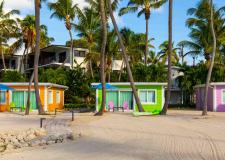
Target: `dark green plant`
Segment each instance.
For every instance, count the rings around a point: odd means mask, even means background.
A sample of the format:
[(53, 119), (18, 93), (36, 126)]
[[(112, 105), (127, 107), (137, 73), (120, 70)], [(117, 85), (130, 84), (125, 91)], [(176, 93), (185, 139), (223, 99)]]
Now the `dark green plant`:
[(7, 72), (2, 72), (1, 75), (0, 80), (1, 78), (1, 82), (25, 82), (26, 80), (25, 75), (22, 74), (16, 71), (5, 71)]

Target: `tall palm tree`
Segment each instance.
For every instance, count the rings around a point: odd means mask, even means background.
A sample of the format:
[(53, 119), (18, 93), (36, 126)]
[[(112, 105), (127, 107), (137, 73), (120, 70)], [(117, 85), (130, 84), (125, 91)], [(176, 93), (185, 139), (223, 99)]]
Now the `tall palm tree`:
[(138, 14), (137, 16), (139, 17), (144, 14), (145, 16), (146, 25), (146, 29), (145, 50), (145, 65), (147, 65), (148, 46), (148, 42), (149, 38), (148, 39), (149, 29), (149, 21), (152, 9), (157, 9), (161, 7), (167, 0), (129, 0), (127, 7), (121, 8), (120, 12), (119, 13), (120, 16), (125, 15), (123, 14), (129, 13), (138, 12)]
[(104, 0), (99, 0), (99, 12), (101, 19), (102, 38), (101, 54), (100, 67), (100, 72), (102, 87), (102, 101), (100, 111), (95, 114), (96, 116), (101, 115), (103, 115), (103, 112), (105, 108), (106, 102), (106, 91), (105, 74), (105, 54), (107, 39), (107, 20), (106, 15), (105, 4)]
[(35, 0), (35, 27), (36, 33), (35, 48), (34, 65), (34, 84), (36, 100), (36, 105), (38, 108), (39, 115), (40, 114), (44, 114), (43, 106), (42, 105), (39, 92), (38, 79), (38, 67), (40, 51), (40, 14), (41, 0)]
[(84, 12), (79, 12), (78, 17), (79, 21), (78, 24), (75, 24), (75, 28), (78, 32), (78, 36), (84, 38), (88, 44), (88, 50), (89, 50), (86, 61), (88, 61), (90, 71), (92, 79), (94, 76), (92, 66), (93, 61), (98, 54), (92, 50), (96, 45), (96, 34), (100, 28), (100, 18), (98, 14), (92, 9), (94, 8), (86, 8), (82, 11)]
[(131, 86), (135, 99), (136, 103), (138, 107), (139, 112), (144, 112), (144, 109), (143, 109), (139, 98), (137, 92), (134, 82), (134, 81), (130, 67), (130, 66), (126, 52), (126, 51), (125, 47), (123, 43), (122, 36), (120, 34), (115, 18), (113, 14), (113, 12), (111, 4), (111, 0), (108, 0), (109, 13), (114, 27), (114, 29), (118, 37), (118, 42), (119, 40), (120, 47), (122, 51), (123, 56), (126, 66), (126, 67), (128, 74), (129, 79)]
[(53, 12), (51, 16), (52, 19), (54, 17), (65, 22), (65, 26), (69, 33), (70, 39), (71, 40), (70, 47), (70, 51), (71, 67), (73, 68), (74, 59), (73, 48), (73, 38), (71, 30), (73, 25), (72, 23), (75, 19), (77, 13), (80, 12), (81, 12), (78, 6), (78, 4), (73, 5), (73, 1), (71, 0), (58, 0), (55, 2), (49, 2), (48, 5), (50, 10), (53, 10)]
[(205, 86), (205, 90), (204, 101), (202, 114), (203, 116), (207, 115), (207, 106), (208, 94), (208, 90), (210, 82), (212, 71), (214, 65), (214, 61), (216, 53), (216, 47), (217, 43), (216, 40), (216, 36), (214, 28), (214, 22), (213, 15), (214, 17), (213, 10), (213, 0), (209, 0), (209, 3), (211, 7), (210, 17), (211, 21), (210, 19), (211, 32), (213, 39), (213, 45), (212, 58), (210, 62), (210, 66), (208, 72)]
[(173, 0), (169, 0), (169, 10), (168, 25), (168, 29), (169, 35), (168, 40), (169, 44), (168, 47), (169, 45), (168, 54), (168, 73), (167, 77), (168, 79), (167, 90), (166, 94), (165, 103), (163, 109), (161, 113), (162, 115), (166, 115), (167, 113), (168, 106), (170, 101), (171, 89), (171, 60), (173, 49), (172, 31), (172, 24), (173, 18), (172, 20), (173, 14)]
[[(169, 43), (170, 42), (166, 41), (162, 43), (159, 47), (160, 50), (158, 54), (159, 54), (159, 59), (163, 60), (162, 61), (162, 64), (164, 64), (168, 61), (169, 55)], [(179, 62), (179, 58), (177, 54), (177, 50), (178, 52), (179, 48), (174, 48), (174, 44), (172, 42), (172, 51), (171, 58), (171, 62), (173, 65), (178, 63)]]
[(6, 12), (4, 10), (4, 2), (3, 0), (0, 4), (0, 29), (1, 27), (0, 34), (0, 53), (2, 57), (2, 61), (4, 69), (5, 71), (6, 69), (6, 65), (5, 65), (3, 49), (5, 47), (1, 46), (9, 40), (9, 39), (14, 37), (15, 35), (15, 33), (18, 28), (15, 20), (11, 18), (13, 17), (12, 16), (21, 13), (17, 10), (13, 10)]

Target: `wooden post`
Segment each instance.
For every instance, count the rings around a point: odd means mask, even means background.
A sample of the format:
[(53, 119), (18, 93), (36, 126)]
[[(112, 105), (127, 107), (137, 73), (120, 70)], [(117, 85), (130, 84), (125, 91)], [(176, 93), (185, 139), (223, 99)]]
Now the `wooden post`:
[(74, 121), (74, 111), (72, 109), (72, 121)]
[(44, 127), (43, 126), (43, 120), (46, 120), (46, 118), (40, 118), (40, 128)]

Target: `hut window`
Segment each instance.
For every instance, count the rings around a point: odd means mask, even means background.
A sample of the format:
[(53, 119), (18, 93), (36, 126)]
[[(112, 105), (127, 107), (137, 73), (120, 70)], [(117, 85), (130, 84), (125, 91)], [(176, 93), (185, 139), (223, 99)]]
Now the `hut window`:
[(0, 104), (5, 104), (6, 102), (6, 92), (4, 91), (0, 91)]
[(141, 90), (140, 93), (140, 99), (142, 103), (155, 103), (156, 101), (155, 97), (156, 91), (154, 90)]
[(56, 103), (59, 104), (60, 102), (60, 92), (58, 90), (56, 93)]
[(225, 104), (225, 90), (223, 90), (222, 93), (222, 103)]
[(48, 104), (53, 104), (53, 91), (49, 90), (51, 91), (48, 91)]

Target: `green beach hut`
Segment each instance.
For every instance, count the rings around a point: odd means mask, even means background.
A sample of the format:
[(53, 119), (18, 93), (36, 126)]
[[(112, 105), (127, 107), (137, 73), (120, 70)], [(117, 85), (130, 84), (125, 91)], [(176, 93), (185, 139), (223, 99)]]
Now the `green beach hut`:
[[(124, 108), (125, 103), (127, 106), (125, 110), (128, 111), (134, 112), (138, 111), (137, 108), (131, 87), (129, 82), (117, 82), (113, 83), (109, 83), (107, 84), (106, 95), (106, 110), (108, 110), (109, 111), (113, 104), (113, 108), (118, 108), (116, 109)], [(167, 83), (144, 82), (143, 82), (135, 82), (135, 84), (137, 91), (143, 107), (146, 112), (152, 112), (162, 110), (164, 103), (164, 98), (165, 88), (167, 84)], [(92, 87), (96, 89), (96, 111), (99, 111), (101, 105), (102, 99), (102, 89), (95, 86), (99, 86), (100, 83), (91, 83)], [(112, 86), (113, 87), (108, 87), (108, 86)]]

